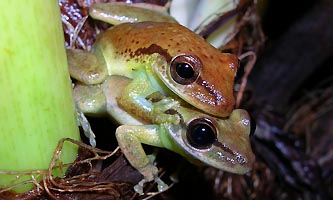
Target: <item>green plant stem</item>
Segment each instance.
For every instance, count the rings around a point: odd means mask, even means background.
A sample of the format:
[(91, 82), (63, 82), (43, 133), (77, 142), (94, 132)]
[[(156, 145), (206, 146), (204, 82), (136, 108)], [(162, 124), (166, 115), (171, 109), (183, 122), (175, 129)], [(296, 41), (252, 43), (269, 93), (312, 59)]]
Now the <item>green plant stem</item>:
[[(14, 0), (12, 1), (1, 1), (0, 24), (1, 29), (0, 36), (0, 140), (0, 171), (23, 171), (40, 169), (47, 170), (59, 139), (68, 137), (79, 140), (79, 132), (76, 123), (75, 109), (72, 98), (71, 83), (67, 68), (67, 63), (58, 0), (30, 0), (24, 1)], [(77, 156), (77, 147), (68, 143), (64, 148), (61, 156), (63, 163), (72, 162)], [(13, 176), (5, 175), (0, 175), (0, 187), (6, 187)], [(33, 187), (31, 186), (15, 189), (19, 192), (23, 192)], [(19, 180), (29, 179), (28, 177)]]

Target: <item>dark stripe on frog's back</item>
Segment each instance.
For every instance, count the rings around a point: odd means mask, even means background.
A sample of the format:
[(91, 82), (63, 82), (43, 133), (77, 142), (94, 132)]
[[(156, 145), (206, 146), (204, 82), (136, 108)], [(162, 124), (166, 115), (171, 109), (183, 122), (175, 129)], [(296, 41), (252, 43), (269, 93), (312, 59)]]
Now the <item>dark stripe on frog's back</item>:
[[(174, 23), (170, 23), (162, 22), (164, 23), (154, 22), (142, 22), (138, 23), (126, 23), (115, 26), (111, 28), (104, 33), (103, 42), (107, 42), (113, 44), (114, 49), (116, 49), (116, 56), (124, 56), (129, 59), (143, 54), (145, 55), (149, 55), (154, 53), (158, 53), (165, 57), (168, 62), (176, 55), (180, 53), (188, 53), (189, 40), (185, 39), (194, 37), (202, 39), (189, 30), (182, 26)], [(186, 44), (182, 44), (183, 41)]]

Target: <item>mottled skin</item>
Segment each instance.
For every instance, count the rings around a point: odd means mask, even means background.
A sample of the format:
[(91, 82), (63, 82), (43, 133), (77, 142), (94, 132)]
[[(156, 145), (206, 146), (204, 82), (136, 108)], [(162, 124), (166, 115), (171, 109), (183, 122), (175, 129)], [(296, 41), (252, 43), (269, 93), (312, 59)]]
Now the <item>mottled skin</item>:
[[(68, 62), (71, 76), (78, 81), (74, 89), (74, 99), (79, 110), (86, 114), (91, 115), (107, 114), (111, 116), (121, 125), (115, 133), (120, 147), (131, 164), (143, 174), (144, 178), (136, 189), (141, 193), (143, 183), (155, 179), (162, 190), (165, 189), (162, 182), (157, 179), (157, 168), (150, 162), (143, 149), (141, 143), (167, 148), (180, 154), (195, 163), (202, 163), (231, 172), (242, 174), (250, 170), (254, 159), (249, 141), (250, 120), (246, 110), (234, 110), (233, 83), (238, 66), (238, 60), (234, 55), (222, 53), (207, 43), (200, 37), (186, 28), (175, 23), (165, 22), (136, 22), (116, 25), (99, 35), (91, 51), (68, 49)], [(191, 143), (188, 135), (192, 130), (188, 127), (193, 119), (208, 119), (210, 128), (214, 130), (213, 139), (209, 140), (208, 145), (205, 149), (199, 149)], [(184, 57), (186, 62), (191, 63), (196, 75), (190, 82), (175, 81), (171, 67), (177, 61), (184, 62)], [(95, 7), (94, 16), (98, 18)], [(108, 15), (101, 14), (102, 18)]]

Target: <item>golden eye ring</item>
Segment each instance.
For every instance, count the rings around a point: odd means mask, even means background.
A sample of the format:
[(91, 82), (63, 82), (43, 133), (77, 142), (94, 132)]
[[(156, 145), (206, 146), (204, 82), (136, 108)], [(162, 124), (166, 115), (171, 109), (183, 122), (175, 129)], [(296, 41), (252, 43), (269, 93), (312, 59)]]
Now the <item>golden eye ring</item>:
[(188, 85), (196, 81), (199, 76), (201, 72), (202, 66), (200, 59), (194, 56), (190, 55), (180, 54), (182, 55), (175, 56), (172, 60), (170, 66), (170, 73), (173, 80), (178, 83), (182, 85)]

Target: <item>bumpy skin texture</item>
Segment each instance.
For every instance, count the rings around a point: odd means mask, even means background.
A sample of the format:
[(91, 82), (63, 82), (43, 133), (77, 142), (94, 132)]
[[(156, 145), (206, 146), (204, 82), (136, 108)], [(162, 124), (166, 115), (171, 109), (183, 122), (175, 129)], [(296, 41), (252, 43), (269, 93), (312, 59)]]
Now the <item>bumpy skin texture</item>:
[[(229, 115), (233, 109), (234, 104), (233, 89), (234, 78), (238, 67), (238, 60), (234, 55), (222, 53), (210, 45), (194, 33), (182, 26), (174, 23), (144, 22), (138, 23), (127, 23), (118, 25), (111, 28), (100, 36), (95, 43), (95, 51), (102, 52), (109, 69), (109, 74), (122, 75), (132, 78), (129, 74), (122, 71), (125, 69), (118, 69), (110, 65), (121, 64), (132, 61), (144, 63), (147, 57), (155, 53), (159, 54), (165, 59), (167, 66), (162, 65), (155, 68), (155, 70), (166, 85), (175, 93), (183, 99), (194, 106), (207, 113), (220, 117), (225, 117)], [(201, 72), (195, 82), (189, 85), (182, 85), (172, 80), (168, 73), (168, 65), (170, 65), (172, 58), (178, 55), (191, 55), (197, 57), (201, 62)], [(120, 62), (114, 63), (115, 59)]]

